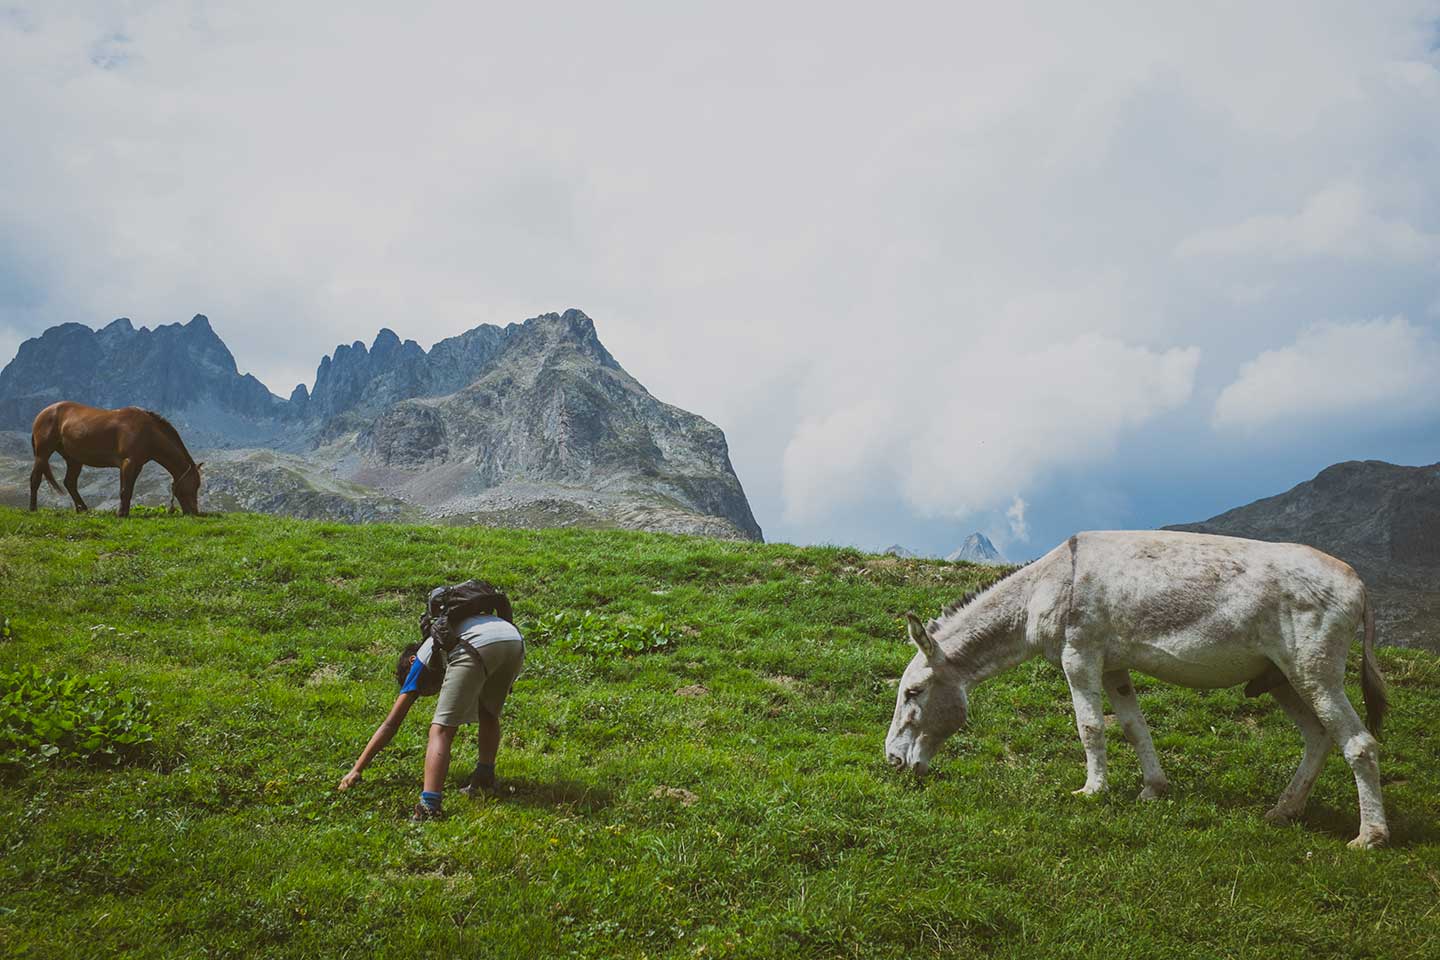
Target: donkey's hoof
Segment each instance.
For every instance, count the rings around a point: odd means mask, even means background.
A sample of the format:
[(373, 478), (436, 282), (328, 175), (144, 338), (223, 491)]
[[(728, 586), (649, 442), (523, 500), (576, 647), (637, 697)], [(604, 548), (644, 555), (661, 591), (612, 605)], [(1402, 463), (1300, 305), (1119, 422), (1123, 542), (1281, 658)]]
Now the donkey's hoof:
[(1156, 784), (1146, 784), (1137, 796), (1137, 801), (1146, 801), (1160, 799), (1169, 793), (1169, 784), (1163, 782)]
[(1088, 797), (1095, 797), (1103, 793), (1106, 789), (1104, 785), (1088, 785), (1071, 792), (1073, 796)]
[(1386, 846), (1389, 840), (1389, 832), (1386, 826), (1362, 825), (1358, 836), (1346, 845), (1351, 849), (1375, 849)]
[(1272, 825), (1281, 826), (1287, 825), (1299, 816), (1299, 811), (1292, 808), (1276, 805), (1264, 814), (1264, 819)]

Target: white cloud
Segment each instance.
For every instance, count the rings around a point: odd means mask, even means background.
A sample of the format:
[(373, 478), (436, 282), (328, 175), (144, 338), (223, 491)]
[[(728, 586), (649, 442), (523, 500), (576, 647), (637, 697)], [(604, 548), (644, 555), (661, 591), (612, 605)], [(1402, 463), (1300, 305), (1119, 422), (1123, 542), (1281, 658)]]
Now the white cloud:
[(658, 396), (719, 422), (768, 536), (853, 540), (858, 516), (900, 521), (982, 505), (998, 514), (1022, 493), (1035, 540), (1049, 538), (1036, 477), (1074, 477), (1164, 410), (1175, 430), (1210, 438), (1209, 407), (1185, 403), (1263, 345), (1291, 341), (1316, 316), (1406, 315), (1438, 328), (1434, 237), (1440, 233), (1440, 75), (1433, 46), (1436, 3), (1410, 2), (1208, 5), (922, 2), (897, 15), (844, 4), (453, 5), (310, 2), (283, 5), (30, 0), (0, 11), (0, 123), (0, 328), (27, 337), (61, 321), (165, 323), (206, 312), (240, 363), (284, 396), (337, 343), (370, 338), (382, 324), (426, 344), (481, 322), (509, 323), (548, 309), (585, 308), (615, 356)]
[(1016, 495), (1013, 499), (1011, 505), (1006, 511), (1006, 517), (1009, 524), (1010, 534), (1013, 539), (1020, 542), (1026, 542), (1029, 538), (1029, 529), (1025, 514), (1028, 505), (1022, 497)]
[(1200, 352), (1193, 348), (1155, 350), (1089, 335), (1015, 354), (1002, 339), (964, 355), (917, 360), (915, 367), (871, 368), (869, 381), (851, 391), (849, 403), (833, 396), (830, 413), (800, 425), (783, 458), (786, 502), (792, 520), (803, 521), (887, 488), (923, 515), (963, 516), (1002, 504), (1005, 497), (1057, 469), (1103, 460), (1124, 432), (1184, 403), (1191, 395)]
[(1283, 261), (1311, 257), (1327, 257), (1422, 262), (1440, 259), (1440, 235), (1422, 232), (1403, 220), (1387, 218), (1376, 211), (1374, 200), (1359, 183), (1343, 182), (1328, 185), (1307, 199), (1299, 212), (1292, 216), (1265, 215), (1252, 217), (1236, 225), (1198, 232), (1182, 240), (1176, 250), (1181, 257), (1260, 257)]
[(1214, 409), (1214, 424), (1220, 428), (1252, 431), (1283, 423), (1290, 425), (1358, 414), (1381, 422), (1440, 409), (1440, 338), (1431, 330), (1413, 325), (1403, 317), (1349, 324), (1323, 323), (1304, 331), (1291, 345), (1264, 352), (1243, 366), (1236, 380), (1220, 393)]

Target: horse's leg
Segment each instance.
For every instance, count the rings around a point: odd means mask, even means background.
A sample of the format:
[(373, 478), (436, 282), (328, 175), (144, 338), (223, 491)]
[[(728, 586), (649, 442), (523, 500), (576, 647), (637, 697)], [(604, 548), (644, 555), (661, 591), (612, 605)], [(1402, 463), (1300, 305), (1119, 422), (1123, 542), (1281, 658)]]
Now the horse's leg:
[(1104, 686), (1126, 738), (1134, 747), (1141, 767), (1144, 786), (1137, 799), (1144, 800), (1155, 799), (1167, 793), (1169, 788), (1168, 781), (1161, 769), (1148, 727), (1142, 715), (1128, 671), (1115, 670), (1106, 672), (1103, 676)]
[(1326, 684), (1296, 685), (1297, 690), (1313, 710), (1331, 739), (1341, 750), (1355, 777), (1360, 809), (1360, 825), (1358, 835), (1348, 846), (1359, 849), (1383, 846), (1390, 837), (1383, 808), (1378, 767), (1379, 744), (1366, 728), (1346, 695), (1342, 683), (1336, 681)]
[(1269, 692), (1299, 729), (1304, 739), (1304, 753), (1296, 772), (1272, 809), (1265, 814), (1265, 818), (1272, 823), (1282, 824), (1300, 815), (1322, 769), (1331, 744), (1324, 727), (1313, 711), (1300, 697), (1289, 683), (1284, 683)]
[(123, 517), (129, 516), (134, 487), (140, 472), (140, 468), (133, 459), (128, 459), (122, 462), (120, 470), (120, 505), (118, 516)]
[(72, 496), (77, 512), (85, 512), (89, 509), (81, 497), (78, 488), (78, 478), (83, 465), (77, 460), (66, 459), (67, 469), (63, 482), (66, 489)]
[(30, 492), (29, 509), (33, 512), (38, 510), (38, 490), (44, 476), (45, 465), (37, 452), (30, 477)]
[(1062, 653), (1062, 666), (1071, 691), (1078, 732), (1086, 753), (1087, 773), (1085, 785), (1073, 793), (1088, 796), (1098, 794), (1106, 789), (1106, 753), (1103, 716), (1102, 679), (1103, 669), (1098, 659), (1070, 648)]

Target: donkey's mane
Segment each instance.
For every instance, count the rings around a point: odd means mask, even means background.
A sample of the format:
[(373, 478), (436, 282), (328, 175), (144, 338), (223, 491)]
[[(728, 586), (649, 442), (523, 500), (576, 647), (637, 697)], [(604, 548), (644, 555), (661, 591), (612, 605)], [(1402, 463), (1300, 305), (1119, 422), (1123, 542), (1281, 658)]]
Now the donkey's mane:
[(951, 618), (979, 598), (985, 595), (994, 589), (1001, 583), (1030, 564), (1030, 560), (1006, 571), (985, 587), (975, 589), (968, 592), (959, 599), (943, 607), (939, 617), (930, 621), (927, 628), (933, 631), (939, 629), (942, 620)]
[(193, 463), (193, 458), (189, 453), (178, 431), (169, 420), (162, 415), (154, 411), (146, 409), (144, 411), (168, 437), (174, 441), (189, 460)]

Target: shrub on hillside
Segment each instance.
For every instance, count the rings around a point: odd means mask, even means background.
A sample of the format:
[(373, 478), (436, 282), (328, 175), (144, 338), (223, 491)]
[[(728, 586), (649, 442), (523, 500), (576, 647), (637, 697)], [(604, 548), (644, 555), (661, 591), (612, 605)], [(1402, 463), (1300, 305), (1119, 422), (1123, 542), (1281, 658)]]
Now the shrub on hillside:
[(676, 643), (678, 631), (662, 619), (642, 623), (620, 620), (589, 610), (580, 613), (564, 611), (547, 616), (529, 619), (522, 623), (521, 629), (528, 642), (545, 644), (587, 655), (632, 655), (668, 649)]
[(0, 769), (31, 767), (46, 763), (83, 763), (112, 766), (141, 755), (153, 741), (155, 731), (149, 720), (149, 704), (127, 691), (114, 691), (108, 682), (61, 675), (45, 675), (33, 664), (12, 672), (0, 672)]

